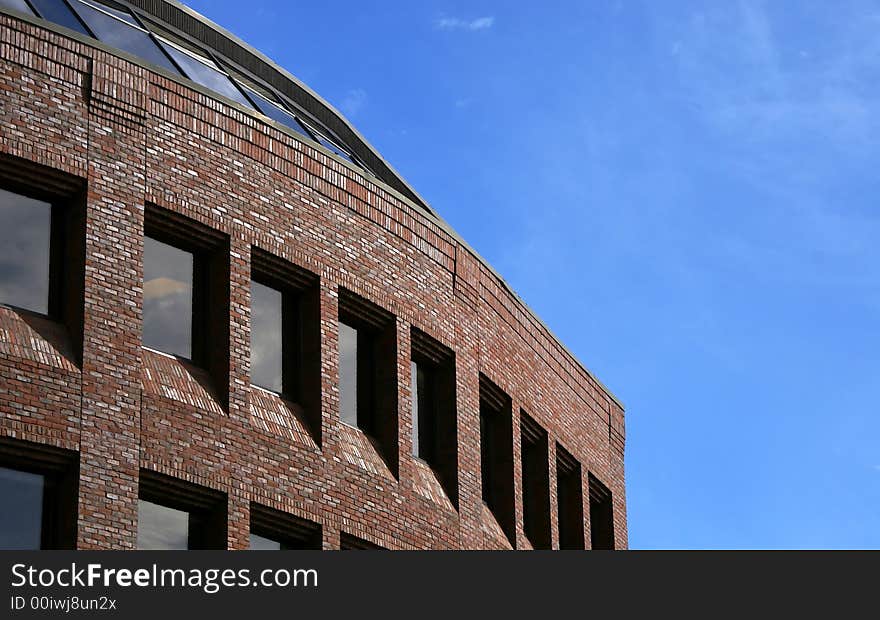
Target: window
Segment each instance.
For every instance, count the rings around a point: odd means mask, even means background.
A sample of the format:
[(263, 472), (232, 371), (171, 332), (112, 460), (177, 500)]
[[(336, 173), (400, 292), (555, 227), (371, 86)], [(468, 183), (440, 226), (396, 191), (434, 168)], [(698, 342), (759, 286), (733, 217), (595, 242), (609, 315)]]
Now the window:
[(137, 549), (145, 550), (227, 549), (227, 535), (226, 494), (147, 470), (140, 470), (137, 541)]
[(159, 47), (149, 33), (140, 27), (132, 15), (126, 11), (118, 10), (97, 2), (87, 2), (83, 0), (71, 0), (71, 5), (80, 18), (101, 42), (125, 51), (176, 74), (179, 73), (172, 63)]
[(435, 472), (450, 499), (457, 507), (457, 450), (457, 433), (454, 352), (414, 327), (411, 334), (412, 452), (414, 456), (428, 463)]
[(385, 548), (361, 538), (352, 535), (345, 532), (342, 532), (340, 536), (340, 550), (385, 550)]
[(337, 145), (336, 142), (327, 137), (310, 125), (305, 125), (315, 137), (317, 141), (333, 153), (353, 163), (357, 163), (352, 155), (344, 149)]
[(268, 95), (264, 95), (258, 92), (254, 89), (240, 84), (250, 99), (256, 106), (258, 110), (271, 119), (276, 121), (313, 140), (313, 138), (293, 114), (282, 108), (280, 103), (278, 103)]
[(49, 203), (0, 189), (0, 302), (43, 314), (49, 314), (50, 282), (50, 248), (52, 208)]
[(185, 511), (172, 508), (144, 500), (139, 500), (138, 507), (138, 527), (137, 548), (143, 550), (187, 550), (189, 546), (189, 514)]
[(164, 352), (189, 359), (192, 355), (193, 287), (193, 254), (149, 237), (144, 238), (144, 277), (143, 342), (145, 346)]
[(24, 0), (0, 0), (0, 7), (8, 8), (19, 11), (23, 13), (32, 14), (33, 12)]
[(322, 546), (321, 526), (311, 521), (251, 502), (250, 515), (250, 550), (320, 550)]
[(63, 0), (30, 0), (31, 4), (36, 8), (42, 18), (52, 22), (66, 27), (88, 36), (90, 35), (81, 22), (73, 13), (67, 3)]
[(594, 476), (589, 474), (590, 527), (591, 537), (591, 550), (614, 550), (613, 508), (611, 491)]
[(482, 498), (494, 515), (511, 544), (515, 547), (515, 520), (512, 421), (511, 400), (505, 393), (481, 373), (480, 378), (480, 434)]
[(76, 544), (78, 465), (77, 453), (23, 441), (4, 438), (0, 442), (0, 550), (74, 549)]
[(299, 405), (294, 410), (302, 412), (306, 424), (319, 446), (321, 430), (320, 302), (317, 276), (257, 248), (252, 248), (251, 271), (251, 384), (276, 393), (289, 403)]
[(343, 422), (359, 428), (372, 439), (394, 475), (398, 474), (397, 366), (396, 320), (390, 313), (344, 289), (339, 290), (339, 361), (340, 417)]
[(181, 69), (186, 76), (195, 82), (207, 88), (242, 104), (249, 108), (253, 107), (229, 76), (220, 69), (215, 62), (205, 55), (186, 49), (182, 46), (170, 42), (163, 38), (159, 38), (160, 45)]
[(43, 475), (12, 469), (0, 467), (0, 497), (4, 498), (3, 507), (0, 517), (0, 549), (40, 549), (41, 545), (43, 496), (45, 480)]
[(339, 321), (339, 362), (340, 384), (340, 413), (342, 421), (352, 426), (358, 426), (358, 333), (357, 329)]
[(145, 210), (143, 338), (144, 346), (172, 355), (178, 356), (207, 371), (214, 391), (224, 407), (228, 398), (229, 344), (229, 241), (226, 235), (175, 213), (148, 204)]
[(563, 550), (584, 550), (584, 540), (583, 499), (581, 464), (557, 442), (556, 449), (556, 463), (559, 543), (559, 548)]
[(252, 280), (251, 285), (251, 382), (255, 385), (280, 393), (283, 388), (282, 378), (283, 374), (283, 334), (284, 330), (283, 317), (283, 295), (280, 291)]
[(551, 549), (551, 542), (548, 435), (546, 431), (534, 420), (522, 410), (520, 418), (521, 442), (521, 462), (524, 531), (534, 549)]
[(65, 330), (49, 330), (53, 336), (64, 340), (53, 344), (73, 354), (75, 363), (81, 362), (82, 342), (85, 235), (85, 194), (83, 180), (15, 157), (0, 156), (0, 304), (40, 316), (34, 317), (39, 321), (48, 320), (62, 325)]

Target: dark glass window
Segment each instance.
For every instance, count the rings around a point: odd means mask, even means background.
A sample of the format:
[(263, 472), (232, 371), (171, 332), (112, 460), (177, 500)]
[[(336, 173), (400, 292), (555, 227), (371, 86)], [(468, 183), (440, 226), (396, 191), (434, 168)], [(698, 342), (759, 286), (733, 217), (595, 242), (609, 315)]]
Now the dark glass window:
[(290, 113), (282, 108), (277, 104), (254, 90), (242, 85), (241, 86), (256, 106), (258, 110), (268, 117), (282, 124), (307, 137), (312, 138), (312, 137), (299, 121)]
[(340, 415), (342, 421), (352, 426), (358, 426), (358, 330), (344, 323), (339, 322), (339, 367), (340, 389)]
[(606, 486), (590, 473), (588, 477), (591, 544), (591, 550), (611, 550), (615, 549), (614, 534), (612, 493)]
[(524, 412), (521, 412), (521, 465), (523, 505), (523, 529), (534, 549), (551, 549), (551, 542), (549, 468), (548, 435), (544, 429)]
[(189, 528), (189, 514), (183, 510), (179, 510), (144, 500), (139, 500), (138, 511), (137, 548), (141, 550), (188, 550)]
[(50, 247), (52, 208), (50, 204), (0, 189), (0, 302), (44, 314), (48, 313), (50, 280)]
[(316, 133), (316, 137), (320, 143), (334, 153), (355, 164), (355, 161), (349, 153), (339, 147), (333, 142), (319, 133)]
[(583, 499), (581, 465), (557, 442), (556, 449), (557, 493), (558, 507), (559, 547), (564, 550), (584, 550), (584, 540)]
[(143, 344), (148, 347), (186, 358), (192, 357), (193, 283), (194, 254), (145, 236), (144, 241), (144, 297), (143, 320)]
[(452, 503), (457, 507), (458, 495), (458, 465), (455, 372), (454, 354), (451, 350), (415, 327), (411, 327), (412, 454), (425, 461), (434, 471)]
[(342, 422), (358, 427), (369, 437), (394, 476), (398, 475), (399, 453), (397, 386), (397, 346), (396, 319), (391, 313), (345, 289), (339, 289), (339, 359), (340, 415)]
[(200, 56), (196, 58), (194, 54), (183, 50), (175, 45), (168, 42), (163, 39), (159, 39), (161, 45), (180, 67), (186, 76), (195, 82), (209, 89), (236, 101), (250, 108), (253, 107), (228, 76), (219, 69), (210, 59)]
[(44, 476), (37, 474), (0, 467), (0, 550), (37, 550), (41, 548), (43, 513)]
[(512, 546), (515, 546), (516, 536), (515, 495), (514, 491), (511, 400), (506, 394), (485, 376), (480, 375), (480, 434), (482, 499), (493, 513)]
[(135, 55), (153, 64), (164, 68), (174, 73), (179, 73), (167, 57), (148, 33), (137, 26), (135, 21), (129, 14), (101, 5), (100, 10), (94, 5), (78, 0), (71, 0), (71, 5), (83, 21), (100, 41)]
[(12, 438), (0, 437), (0, 550), (74, 549), (77, 539), (78, 465), (78, 453)]
[(196, 550), (227, 549), (227, 512), (228, 498), (225, 493), (183, 481), (179, 479), (147, 470), (140, 470), (137, 539), (138, 550)]
[(33, 12), (24, 0), (0, 0), (0, 6), (18, 11), (29, 14), (33, 14)]
[(139, 27), (138, 23), (131, 14), (124, 10), (118, 9), (99, 1), (93, 0), (87, 0), (86, 3), (98, 8), (123, 21), (133, 26)]
[(252, 280), (251, 285), (251, 382), (261, 387), (278, 392), (282, 392), (283, 355), (284, 351), (283, 342), (284, 327), (283, 322), (283, 293)]
[(88, 36), (90, 35), (79, 20), (73, 13), (70, 8), (64, 0), (31, 0), (31, 2), (43, 18), (54, 23), (64, 26)]

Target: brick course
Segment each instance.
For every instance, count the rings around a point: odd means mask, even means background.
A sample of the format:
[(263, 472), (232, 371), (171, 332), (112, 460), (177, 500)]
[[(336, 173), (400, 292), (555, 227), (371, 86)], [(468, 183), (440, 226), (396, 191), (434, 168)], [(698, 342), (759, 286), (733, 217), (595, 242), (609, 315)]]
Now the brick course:
[[(552, 546), (558, 547), (554, 448), (558, 440), (582, 465), (585, 502), (589, 470), (613, 492), (615, 547), (627, 548), (624, 472), (624, 412), (615, 399), (576, 361), (482, 261), (431, 218), (374, 179), (236, 107), (103, 50), (0, 13), (0, 152), (81, 178), (87, 186), (83, 339), (81, 363), (57, 326), (33, 325), (11, 310), (0, 308), (0, 434), (80, 451), (79, 548), (124, 549), (136, 546), (138, 471), (144, 467), (228, 494), (228, 544), (231, 550), (248, 547), (250, 501), (321, 523), (324, 548), (338, 548), (341, 531), (388, 548), (503, 548), (511, 546), (480, 499), (479, 373), (485, 374), (512, 398), (518, 548), (530, 548), (522, 529), (519, 415), (523, 409), (549, 433)], [(181, 362), (144, 350), (141, 345), (144, 211), (147, 205), (162, 207), (229, 236), (229, 363), (227, 404), (204, 388), (209, 381)], [(249, 387), (250, 256), (254, 246), (319, 276), (322, 387), (320, 444), (316, 443), (298, 415), (278, 398)], [(360, 431), (339, 423), (337, 320), (339, 288), (345, 288), (396, 315), (398, 341), (399, 479), (391, 474)], [(413, 325), (455, 352), (458, 417), (459, 505), (456, 511), (427, 467), (411, 458), (410, 330)], [(584, 508), (585, 541), (589, 541), (589, 508)]]

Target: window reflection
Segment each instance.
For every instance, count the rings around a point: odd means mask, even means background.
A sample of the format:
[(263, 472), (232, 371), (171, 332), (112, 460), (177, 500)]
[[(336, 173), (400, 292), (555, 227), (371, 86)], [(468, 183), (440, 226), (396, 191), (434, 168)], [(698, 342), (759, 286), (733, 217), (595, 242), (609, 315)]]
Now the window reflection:
[(279, 542), (250, 532), (250, 550), (281, 550), (284, 546)]
[(252, 281), (251, 286), (251, 382), (261, 387), (278, 392), (282, 392), (283, 342), (283, 296), (280, 291)]
[(193, 274), (193, 254), (145, 236), (144, 243), (144, 294), (143, 317), (143, 344), (148, 347), (190, 359), (192, 352)]
[(0, 520), (0, 550), (37, 550), (41, 548), (42, 513), (44, 486), (44, 477), (41, 475), (0, 467)]
[(44, 19), (69, 28), (88, 36), (89, 34), (64, 1), (65, 0), (30, 0), (33, 5)]
[(340, 415), (342, 421), (352, 426), (357, 426), (358, 419), (357, 412), (357, 385), (358, 334), (356, 329), (340, 321), (339, 326), (339, 370), (340, 392)]
[(8, 191), (0, 190), (0, 302), (44, 314), (48, 312), (51, 214), (51, 206), (47, 203), (22, 196)]
[(21, 12), (29, 14), (33, 14), (33, 12), (24, 0), (0, 0), (0, 7), (2, 7), (20, 11)]
[(189, 513), (143, 500), (139, 500), (138, 511), (137, 549), (142, 550), (187, 550), (189, 546)]
[[(105, 6), (100, 10), (91, 5), (80, 0), (72, 0), (71, 5), (100, 41), (114, 47), (124, 50), (153, 64), (164, 68), (174, 73), (179, 73), (148, 33), (133, 25), (135, 23), (131, 16), (126, 16), (125, 20), (109, 15)], [(114, 12), (119, 15), (119, 11)]]

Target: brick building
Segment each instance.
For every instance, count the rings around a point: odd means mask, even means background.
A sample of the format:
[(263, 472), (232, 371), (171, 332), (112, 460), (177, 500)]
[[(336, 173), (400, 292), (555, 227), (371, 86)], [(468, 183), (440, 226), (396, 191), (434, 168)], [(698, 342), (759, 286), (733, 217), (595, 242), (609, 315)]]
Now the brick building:
[(627, 548), (624, 472), (624, 414), (621, 404), (558, 341), (502, 280), (334, 109), (302, 83), (247, 45), (175, 1), (0, 0), (0, 546), (96, 549), (169, 548)]

